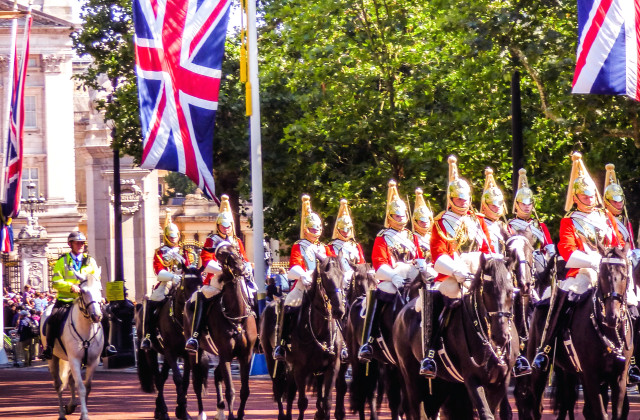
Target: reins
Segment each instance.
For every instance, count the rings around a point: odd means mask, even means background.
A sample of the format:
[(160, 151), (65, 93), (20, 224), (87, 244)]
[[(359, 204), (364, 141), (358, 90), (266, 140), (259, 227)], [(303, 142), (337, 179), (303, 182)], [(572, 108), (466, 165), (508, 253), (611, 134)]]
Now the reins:
[[(336, 354), (335, 350), (337, 334), (337, 331), (342, 329), (340, 323), (332, 317), (332, 305), (324, 287), (320, 273), (318, 271), (316, 277), (316, 291), (320, 296), (323, 305), (319, 308), (314, 304), (315, 300), (315, 294), (309, 305), (308, 316), (309, 329), (314, 342), (325, 352), (333, 356)], [(328, 321), (329, 336), (328, 340), (323, 342), (318, 338), (318, 334), (315, 333), (312, 320), (312, 307), (315, 307), (322, 313), (325, 321)], [(344, 294), (341, 288), (336, 288), (335, 290), (337, 294), (344, 295)]]
[[(72, 330), (82, 343), (83, 353), (82, 366), (86, 366), (88, 361), (88, 350), (90, 347), (91, 343), (95, 338), (100, 330), (102, 329), (102, 325), (99, 323), (92, 336), (85, 340), (79, 333), (73, 320), (73, 305), (71, 309), (71, 313), (69, 317)], [(76, 300), (78, 303), (78, 310), (83, 317), (91, 321), (91, 316), (88, 311), (88, 308), (93, 304), (101, 305), (98, 301), (93, 300), (88, 303), (85, 302), (82, 296), (86, 292), (81, 289), (81, 295)], [(81, 285), (87, 281), (86, 279), (79, 284)], [(91, 324), (94, 324), (93, 320)]]

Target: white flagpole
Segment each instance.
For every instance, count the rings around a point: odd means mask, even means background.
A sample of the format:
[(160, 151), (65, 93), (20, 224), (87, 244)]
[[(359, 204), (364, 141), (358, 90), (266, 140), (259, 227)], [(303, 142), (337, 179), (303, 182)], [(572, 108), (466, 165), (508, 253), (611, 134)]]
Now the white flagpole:
[(264, 298), (266, 290), (265, 285), (264, 251), (263, 244), (264, 237), (263, 214), (262, 169), (261, 135), (260, 126), (260, 104), (258, 70), (258, 58), (256, 16), (256, 0), (248, 0), (247, 27), (249, 81), (251, 85), (251, 95), (252, 109), (250, 119), (251, 168), (253, 213), (254, 267), (255, 277), (260, 297)]
[[(6, 201), (6, 184), (5, 180), (6, 176), (5, 162), (6, 158), (8, 137), (10, 128), (9, 125), (11, 102), (13, 89), (15, 57), (17, 32), (17, 18), (13, 18), (12, 21), (11, 38), (9, 56), (8, 81), (5, 92), (6, 96), (4, 122), (3, 128), (4, 128), (3, 134), (0, 138), (0, 142), (2, 143), (2, 164), (0, 164), (0, 202), (5, 203)], [(17, 0), (14, 0), (14, 12), (18, 11)]]

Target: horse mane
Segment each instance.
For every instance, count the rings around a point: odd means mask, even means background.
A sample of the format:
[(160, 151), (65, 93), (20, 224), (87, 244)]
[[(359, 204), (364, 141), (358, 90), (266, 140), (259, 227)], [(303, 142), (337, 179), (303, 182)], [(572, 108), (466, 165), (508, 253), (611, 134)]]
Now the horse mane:
[[(470, 286), (469, 291), (471, 293), (478, 291), (482, 287), (483, 281), (482, 274), (491, 273), (494, 277), (494, 281), (501, 283), (497, 285), (500, 289), (505, 285), (510, 283), (510, 278), (507, 274), (509, 273), (509, 266), (511, 262), (510, 258), (505, 259), (498, 256), (492, 255), (481, 254), (480, 261), (480, 266), (473, 279)], [(499, 270), (504, 270), (506, 274), (502, 276), (495, 276), (499, 274)]]

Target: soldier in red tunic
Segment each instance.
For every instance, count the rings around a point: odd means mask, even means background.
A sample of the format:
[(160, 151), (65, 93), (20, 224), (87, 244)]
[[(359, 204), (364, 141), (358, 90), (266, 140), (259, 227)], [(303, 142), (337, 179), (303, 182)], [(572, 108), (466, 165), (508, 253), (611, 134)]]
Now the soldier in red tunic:
[(433, 213), (424, 200), (423, 192), (421, 188), (416, 188), (415, 193), (415, 202), (412, 220), (414, 239), (417, 249), (418, 256), (415, 263), (420, 267), (432, 270), (430, 244), (432, 231), (434, 220)]
[[(637, 264), (640, 257), (640, 251), (635, 248), (633, 233), (633, 228), (626, 213), (625, 198), (624, 192), (618, 182), (613, 164), (608, 164), (605, 166), (606, 172), (603, 199), (608, 218), (617, 226), (620, 242), (631, 245), (628, 254), (629, 262), (631, 262), (626, 300), (629, 309), (629, 313), (635, 324), (638, 322), (638, 307), (637, 288), (633, 280), (633, 269)], [(640, 383), (640, 370), (636, 364), (635, 357), (631, 357), (630, 366), (628, 372), (628, 385), (634, 385)]]
[(290, 258), (290, 267), (287, 279), (296, 280), (293, 289), (286, 297), (283, 310), (279, 311), (277, 320), (279, 336), (276, 340), (277, 345), (274, 349), (273, 356), (275, 360), (284, 361), (289, 338), (291, 325), (302, 302), (303, 292), (311, 285), (313, 273), (316, 267), (316, 254), (323, 256), (332, 256), (331, 250), (319, 240), (322, 233), (322, 222), (319, 216), (311, 210), (309, 195), (302, 195), (302, 208), (300, 238), (292, 247)]
[[(191, 337), (186, 341), (185, 350), (195, 353), (199, 349), (198, 340), (201, 334), (203, 314), (207, 314), (207, 308), (213, 297), (220, 293), (223, 285), (219, 281), (222, 268), (216, 258), (215, 253), (216, 248), (222, 244), (231, 244), (241, 254), (245, 264), (245, 278), (249, 277), (252, 269), (247, 257), (242, 240), (236, 236), (235, 225), (229, 202), (229, 198), (226, 194), (221, 196), (218, 215), (216, 221), (216, 233), (208, 235), (200, 254), (200, 261), (206, 275), (200, 290), (191, 297), (188, 308), (193, 314)], [(255, 288), (251, 282), (245, 282), (245, 290), (250, 297)]]
[[(489, 233), (483, 217), (475, 213), (471, 208), (471, 190), (469, 184), (458, 175), (457, 160), (453, 155), (448, 158), (449, 168), (449, 178), (447, 190), (446, 210), (436, 216), (431, 241), (431, 255), (435, 270), (438, 274), (433, 288), (425, 297), (433, 303), (442, 301), (440, 294), (449, 301), (445, 308), (450, 308), (454, 302), (462, 297), (463, 284), (477, 270), (480, 253), (491, 253), (492, 249), (489, 239)], [(428, 378), (435, 378), (437, 374), (437, 367), (434, 357), (435, 352), (431, 347), (431, 343), (436, 341), (441, 331), (441, 326), (437, 325), (432, 334), (425, 336), (425, 356), (421, 363), (420, 374)], [(427, 311), (424, 316), (431, 318), (433, 309), (432, 304), (428, 303), (424, 307)]]
[(607, 217), (601, 204), (601, 200), (594, 183), (586, 169), (579, 153), (572, 153), (572, 169), (565, 206), (566, 216), (561, 220), (558, 247), (558, 252), (566, 262), (568, 270), (566, 280), (559, 282), (554, 294), (548, 287), (542, 298), (550, 297), (550, 305), (546, 327), (542, 335), (540, 349), (532, 363), (533, 368), (543, 372), (549, 368), (549, 356), (553, 341), (564, 325), (563, 321), (571, 318), (570, 314), (566, 315), (567, 303), (571, 296), (580, 295), (588, 291), (597, 284), (597, 275), (602, 256), (598, 250), (598, 246), (620, 246), (617, 229)]
[(505, 249), (505, 234), (509, 231), (506, 223), (501, 220), (505, 214), (505, 205), (503, 193), (498, 187), (494, 178), (493, 171), (491, 168), (485, 168), (485, 184), (481, 199), (480, 211), (485, 220), (490, 236), (489, 238), (493, 248), (496, 253), (504, 254)]
[(151, 295), (143, 300), (143, 323), (142, 340), (140, 346), (142, 350), (147, 350), (151, 348), (151, 335), (156, 333), (156, 310), (164, 303), (166, 296), (173, 286), (179, 284), (182, 278), (182, 270), (183, 264), (190, 265), (192, 261), (189, 257), (188, 253), (180, 244), (180, 232), (178, 228), (171, 220), (171, 213), (167, 209), (167, 216), (163, 233), (163, 245), (155, 251), (153, 262), (153, 267), (158, 281), (152, 291)]
[(388, 185), (386, 213), (384, 229), (379, 232), (374, 242), (372, 253), (372, 262), (376, 278), (379, 282), (378, 290), (370, 290), (367, 296), (365, 323), (363, 330), (362, 345), (359, 350), (358, 357), (361, 362), (369, 362), (373, 356), (373, 349), (371, 345), (374, 338), (371, 333), (378, 311), (377, 301), (392, 302), (397, 292), (404, 284), (406, 280), (414, 278), (418, 273), (417, 268), (413, 263), (418, 256), (418, 252), (412, 232), (405, 228), (408, 221), (408, 212), (406, 204), (399, 197), (395, 181), (391, 180)]

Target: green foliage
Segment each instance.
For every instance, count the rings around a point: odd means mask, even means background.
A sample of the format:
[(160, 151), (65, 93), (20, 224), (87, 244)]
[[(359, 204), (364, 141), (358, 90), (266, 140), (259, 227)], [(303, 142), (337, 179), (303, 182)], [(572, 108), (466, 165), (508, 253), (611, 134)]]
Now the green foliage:
[(167, 190), (162, 198), (164, 203), (166, 203), (170, 197), (176, 197), (177, 193), (184, 197), (188, 194), (192, 194), (197, 190), (197, 185), (186, 176), (180, 173), (174, 172), (170, 172), (163, 178), (167, 185)]

